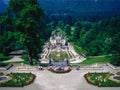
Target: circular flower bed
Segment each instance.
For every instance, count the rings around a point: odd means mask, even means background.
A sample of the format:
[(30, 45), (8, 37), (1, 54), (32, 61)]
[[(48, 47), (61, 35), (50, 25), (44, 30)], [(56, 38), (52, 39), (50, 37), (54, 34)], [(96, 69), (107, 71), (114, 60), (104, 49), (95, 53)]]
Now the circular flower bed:
[(51, 66), (47, 68), (49, 69), (48, 70), (55, 73), (66, 73), (71, 71), (71, 68), (69, 66), (62, 68), (64, 67), (55, 67)]

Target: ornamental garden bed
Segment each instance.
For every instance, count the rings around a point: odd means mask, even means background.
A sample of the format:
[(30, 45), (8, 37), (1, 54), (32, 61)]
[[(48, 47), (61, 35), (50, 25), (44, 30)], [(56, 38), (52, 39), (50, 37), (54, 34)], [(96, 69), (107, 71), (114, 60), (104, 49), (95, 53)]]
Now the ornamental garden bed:
[(71, 68), (70, 67), (66, 67), (63, 69), (57, 69), (57, 70), (52, 67), (49, 67), (48, 70), (54, 73), (67, 73), (71, 71)]
[(5, 76), (9, 76), (11, 79), (8, 81), (0, 83), (0, 87), (22, 87), (30, 84), (33, 83), (36, 77), (34, 74), (30, 73), (12, 73), (8, 74)]
[(117, 82), (110, 79), (108, 78), (112, 75), (115, 75), (109, 72), (107, 73), (88, 73), (84, 75), (84, 76), (88, 83), (89, 83), (96, 86), (101, 87), (120, 87), (120, 82)]

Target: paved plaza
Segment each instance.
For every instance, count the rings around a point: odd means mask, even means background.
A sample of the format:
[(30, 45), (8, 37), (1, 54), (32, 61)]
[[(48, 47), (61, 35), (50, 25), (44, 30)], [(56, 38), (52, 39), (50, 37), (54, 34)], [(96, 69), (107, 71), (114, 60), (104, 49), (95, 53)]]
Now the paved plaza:
[(114, 73), (118, 72), (118, 70), (114, 70), (108, 67), (109, 66), (104, 66), (104, 70), (81, 70), (77, 71), (76, 68), (73, 68), (71, 72), (63, 74), (56, 74), (51, 72), (46, 69), (43, 71), (37, 71), (39, 70), (31, 71), (18, 71), (18, 70), (16, 71), (16, 67), (12, 67), (10, 70), (6, 71), (3, 72), (5, 73), (14, 72), (31, 72), (35, 74), (37, 76), (33, 84), (26, 86), (22, 88), (10, 87), (6, 88), (8, 87), (0, 87), (0, 90), (120, 90), (120, 87), (100, 87), (94, 86), (90, 84), (88, 84), (83, 76), (85, 74), (89, 72), (106, 72), (110, 71), (110, 72)]

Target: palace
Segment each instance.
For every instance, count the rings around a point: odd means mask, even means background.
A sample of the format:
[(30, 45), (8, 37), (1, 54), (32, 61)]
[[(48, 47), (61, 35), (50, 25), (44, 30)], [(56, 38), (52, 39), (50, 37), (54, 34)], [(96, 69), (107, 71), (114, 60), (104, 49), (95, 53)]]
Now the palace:
[(66, 43), (66, 37), (63, 35), (58, 33), (57, 35), (54, 35), (50, 37), (50, 41), (51, 45), (58, 45), (59, 44), (64, 46)]

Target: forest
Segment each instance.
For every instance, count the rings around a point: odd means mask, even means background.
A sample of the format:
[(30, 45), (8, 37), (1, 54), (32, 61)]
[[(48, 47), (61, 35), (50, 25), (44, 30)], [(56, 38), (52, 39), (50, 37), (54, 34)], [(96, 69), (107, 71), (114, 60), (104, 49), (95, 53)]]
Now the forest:
[(106, 17), (102, 18), (98, 16), (91, 17), (86, 17), (79, 16), (75, 17), (67, 15), (62, 15), (51, 16), (45, 15), (44, 10), (40, 7), (38, 2), (36, 1), (38, 0), (18, 0), (20, 1), (14, 0), (10, 0), (7, 10), (0, 17), (0, 54), (8, 56), (11, 51), (23, 49), (26, 50), (31, 64), (32, 64), (32, 60), (33, 58), (37, 60), (39, 58), (37, 54), (41, 52), (43, 44), (48, 41), (50, 36), (56, 32), (60, 30), (62, 34), (66, 35), (68, 41), (74, 43), (74, 47), (78, 53), (82, 53), (86, 55), (86, 57), (93, 56), (104, 55), (108, 55), (112, 54), (111, 61), (112, 64), (118, 66), (120, 65), (120, 16), (114, 16)]

